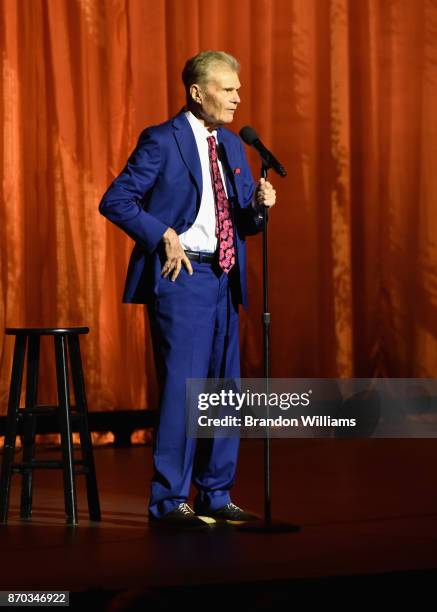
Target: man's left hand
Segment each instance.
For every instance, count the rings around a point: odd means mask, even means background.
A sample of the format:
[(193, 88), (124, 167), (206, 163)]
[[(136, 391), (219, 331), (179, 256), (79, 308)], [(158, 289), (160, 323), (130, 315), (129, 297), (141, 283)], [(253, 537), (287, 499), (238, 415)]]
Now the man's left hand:
[(276, 192), (271, 183), (263, 178), (262, 177), (259, 181), (255, 191), (254, 202), (258, 206), (262, 205), (271, 208), (275, 204), (276, 200)]

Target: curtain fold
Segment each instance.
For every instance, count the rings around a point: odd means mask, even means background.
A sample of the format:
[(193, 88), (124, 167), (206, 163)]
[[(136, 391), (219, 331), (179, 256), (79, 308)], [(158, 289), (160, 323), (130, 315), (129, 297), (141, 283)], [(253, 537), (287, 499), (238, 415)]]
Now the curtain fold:
[[(120, 303), (132, 240), (98, 213), (98, 204), (109, 183), (120, 172), (144, 127), (161, 122), (179, 111), (185, 99), (180, 75), (186, 58), (208, 48), (224, 49), (241, 60), (242, 102), (231, 128), (252, 124), (289, 172), (286, 180), (270, 174), (279, 198), (269, 221), (272, 375), (277, 377), (412, 376), (434, 377), (437, 365), (437, 211), (437, 137), (437, 1), (428, 0), (168, 0), (2, 0), (0, 34), (2, 73), (0, 96), (0, 167), (2, 175), (0, 213), (0, 413), (6, 411), (14, 340), (3, 333), (5, 326), (89, 325), (91, 334), (81, 339), (90, 411), (156, 407), (157, 389), (145, 307)], [(261, 237), (253, 237), (248, 244), (250, 311), (242, 314), (241, 335), (243, 376), (262, 376), (262, 286)], [(54, 403), (56, 394), (52, 347), (43, 341), (39, 402)], [(259, 161), (253, 151), (247, 151), (255, 177), (259, 175)]]

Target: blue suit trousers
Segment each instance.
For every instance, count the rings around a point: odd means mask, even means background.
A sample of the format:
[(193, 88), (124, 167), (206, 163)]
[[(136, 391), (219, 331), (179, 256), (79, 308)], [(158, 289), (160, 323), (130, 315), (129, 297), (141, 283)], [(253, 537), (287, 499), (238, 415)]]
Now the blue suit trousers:
[(175, 281), (160, 277), (156, 285), (155, 295), (148, 308), (160, 394), (158, 422), (154, 435), (153, 456), (154, 474), (152, 480), (148, 512), (158, 519), (183, 502), (188, 500), (191, 482), (197, 490), (194, 507), (203, 510), (215, 510), (230, 502), (230, 490), (234, 482), (240, 441), (238, 437), (203, 439), (188, 438), (186, 434), (186, 379), (191, 378), (240, 378), (239, 323), (236, 290), (238, 274), (236, 268), (228, 274), (221, 271), (216, 264), (192, 262), (193, 273), (190, 277), (184, 265)]

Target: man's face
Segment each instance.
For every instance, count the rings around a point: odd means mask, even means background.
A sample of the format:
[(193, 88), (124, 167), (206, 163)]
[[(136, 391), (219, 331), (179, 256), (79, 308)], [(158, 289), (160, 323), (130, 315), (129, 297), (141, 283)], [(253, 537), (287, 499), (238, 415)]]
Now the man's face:
[(235, 110), (240, 101), (238, 91), (241, 86), (237, 73), (232, 70), (227, 65), (217, 64), (210, 68), (207, 82), (201, 86), (196, 85), (192, 86), (191, 92), (195, 100), (200, 106), (200, 115), (204, 122), (206, 127), (213, 127), (232, 122)]

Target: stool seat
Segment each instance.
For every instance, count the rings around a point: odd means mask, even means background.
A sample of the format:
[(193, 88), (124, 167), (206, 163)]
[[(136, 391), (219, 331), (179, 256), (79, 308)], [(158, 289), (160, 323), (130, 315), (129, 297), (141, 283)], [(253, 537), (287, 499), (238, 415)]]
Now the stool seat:
[(27, 335), (55, 335), (59, 334), (63, 335), (70, 334), (85, 334), (89, 333), (89, 327), (70, 327), (62, 328), (64, 327), (44, 328), (33, 327), (27, 328), (16, 328), (9, 327), (4, 329), (7, 335), (20, 335), (18, 334)]
[[(11, 477), (18, 472), (22, 477), (20, 515), (21, 519), (29, 519), (32, 511), (33, 483), (33, 469), (62, 469), (64, 484), (64, 499), (67, 524), (75, 526), (78, 522), (76, 498), (75, 475), (85, 475), (89, 514), (92, 521), (101, 521), (101, 515), (91, 438), (88, 426), (88, 412), (80, 348), (79, 335), (89, 333), (89, 328), (85, 326), (75, 327), (9, 327), (4, 329), (7, 335), (15, 335), (14, 355), (12, 368), (3, 456), (0, 477), (0, 523), (7, 524)], [(40, 352), (40, 338), (44, 335), (52, 335), (54, 343), (58, 401), (58, 406), (44, 406), (37, 403)], [(61, 451), (62, 459), (58, 461), (35, 460), (36, 419), (54, 412), (57, 416), (61, 438)], [(22, 461), (14, 461), (14, 456), (18, 422), (23, 424), (22, 446), (23, 456)], [(81, 460), (75, 459), (72, 441), (72, 421), (77, 423), (80, 439)], [(25, 401), (25, 407), (20, 409), (20, 402), (26, 350), (27, 347), (27, 371)], [(70, 361), (75, 403), (73, 407), (70, 402), (69, 381), (69, 363)]]

